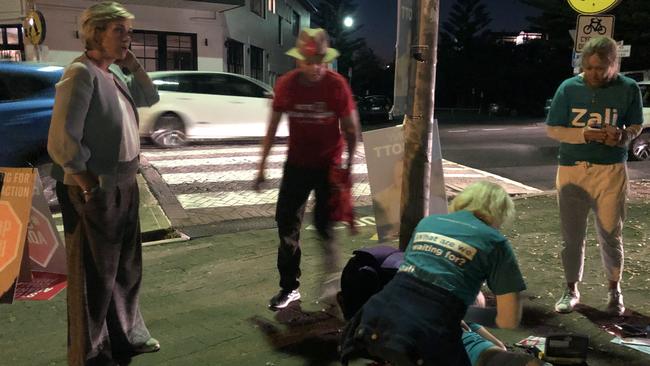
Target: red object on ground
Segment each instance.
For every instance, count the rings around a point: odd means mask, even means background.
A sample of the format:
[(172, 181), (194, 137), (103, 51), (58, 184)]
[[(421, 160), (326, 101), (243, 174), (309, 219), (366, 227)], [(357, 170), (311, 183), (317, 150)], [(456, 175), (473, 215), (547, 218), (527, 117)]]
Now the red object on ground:
[(60, 292), (67, 286), (66, 275), (53, 273), (32, 271), (32, 282), (18, 282), (16, 289), (15, 296), (15, 300), (50, 300)]

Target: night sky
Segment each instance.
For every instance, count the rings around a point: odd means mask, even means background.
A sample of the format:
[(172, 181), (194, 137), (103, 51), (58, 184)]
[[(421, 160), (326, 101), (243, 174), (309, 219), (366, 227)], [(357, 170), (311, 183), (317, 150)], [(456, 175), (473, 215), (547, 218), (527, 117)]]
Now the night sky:
[[(384, 60), (390, 60), (393, 56), (395, 43), (396, 25), (397, 0), (356, 0), (358, 7), (356, 19), (357, 24), (363, 24), (363, 28), (358, 33), (360, 37), (365, 38), (370, 47)], [(515, 0), (482, 0), (487, 6), (492, 18), (489, 28), (494, 31), (519, 31), (525, 29), (527, 24), (525, 17), (536, 14), (536, 10)], [(455, 0), (440, 0), (440, 24), (444, 21)]]

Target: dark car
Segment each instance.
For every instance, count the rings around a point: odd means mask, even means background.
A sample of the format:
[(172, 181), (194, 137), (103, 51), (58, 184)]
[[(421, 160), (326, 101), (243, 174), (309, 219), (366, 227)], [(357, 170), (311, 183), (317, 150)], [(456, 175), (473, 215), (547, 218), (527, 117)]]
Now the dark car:
[(360, 97), (357, 103), (357, 107), (359, 112), (360, 120), (365, 123), (376, 122), (383, 122), (391, 120), (389, 113), (392, 107), (392, 102), (389, 97), (382, 95), (369, 95), (371, 96)]
[(46, 144), (54, 100), (55, 85), (61, 77), (63, 71), (63, 67), (29, 63), (0, 62), (0, 166), (21, 167), (35, 166), (39, 163), (47, 161)]

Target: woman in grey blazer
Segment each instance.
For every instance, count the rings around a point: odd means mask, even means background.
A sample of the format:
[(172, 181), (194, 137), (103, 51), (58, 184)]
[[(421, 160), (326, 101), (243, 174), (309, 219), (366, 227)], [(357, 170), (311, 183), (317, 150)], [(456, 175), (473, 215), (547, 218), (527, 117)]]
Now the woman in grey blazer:
[[(87, 51), (68, 66), (56, 88), (56, 94), (48, 140), (48, 151), (53, 161), (52, 176), (58, 181), (56, 190), (63, 214), (68, 266), (68, 361), (70, 365), (110, 365), (127, 364), (134, 355), (160, 350), (159, 342), (151, 336), (142, 318), (139, 307), (139, 292), (142, 276), (142, 254), (138, 211), (139, 195), (136, 180), (140, 151), (137, 106), (151, 106), (159, 100), (157, 90), (130, 50), (133, 16), (119, 3), (103, 2), (91, 6), (83, 12), (80, 19), (82, 37)], [(128, 69), (128, 77), (121, 70)]]

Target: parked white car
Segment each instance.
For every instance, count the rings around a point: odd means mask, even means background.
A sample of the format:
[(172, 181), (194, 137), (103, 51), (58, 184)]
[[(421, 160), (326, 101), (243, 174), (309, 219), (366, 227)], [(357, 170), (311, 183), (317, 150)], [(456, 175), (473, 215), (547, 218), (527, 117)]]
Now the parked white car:
[(644, 120), (643, 125), (643, 132), (634, 140), (630, 143), (630, 157), (635, 160), (646, 160), (650, 159), (650, 81), (640, 81), (638, 84), (641, 91), (643, 102), (643, 116)]
[[(183, 146), (189, 142), (199, 140), (257, 138), (265, 135), (271, 108), (273, 92), (270, 86), (254, 79), (236, 74), (217, 72), (189, 71), (163, 71), (149, 73), (160, 94), (160, 101), (151, 107), (139, 108), (141, 138), (149, 138), (156, 144), (163, 147)], [(288, 127), (286, 121), (282, 121), (275, 136), (288, 136)]]

